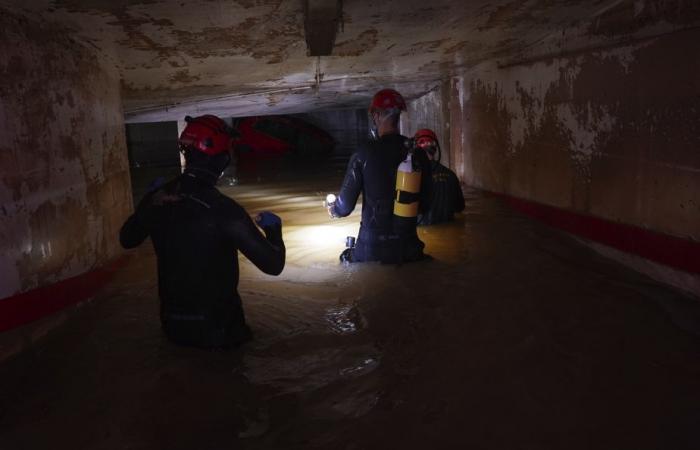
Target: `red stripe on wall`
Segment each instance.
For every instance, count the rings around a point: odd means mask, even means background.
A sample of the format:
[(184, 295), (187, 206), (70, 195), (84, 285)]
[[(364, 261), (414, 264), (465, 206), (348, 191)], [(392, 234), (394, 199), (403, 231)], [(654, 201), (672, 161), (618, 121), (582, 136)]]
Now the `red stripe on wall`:
[(127, 258), (122, 257), (104, 267), (61, 281), (51, 285), (42, 287), (0, 300), (0, 332), (5, 331), (32, 322), (61, 310), (67, 307), (84, 301), (95, 295), (98, 290), (111, 280), (117, 270), (125, 265)]
[(568, 232), (665, 265), (677, 269), (691, 273), (700, 274), (700, 242), (680, 238), (628, 225), (569, 211), (498, 193), (493, 193), (506, 201), (514, 209), (554, 227), (561, 229)]

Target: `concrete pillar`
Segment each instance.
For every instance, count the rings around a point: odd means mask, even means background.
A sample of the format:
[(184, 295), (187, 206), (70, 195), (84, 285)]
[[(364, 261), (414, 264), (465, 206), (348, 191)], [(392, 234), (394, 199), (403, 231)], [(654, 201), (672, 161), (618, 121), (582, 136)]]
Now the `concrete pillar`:
[(305, 0), (304, 4), (305, 22), (305, 36), (307, 44), (309, 56), (326, 56), (331, 55), (340, 23), (342, 19), (342, 1), (338, 0)]
[[(0, 212), (0, 300), (81, 275), (103, 265), (121, 253), (117, 236), (121, 225), (132, 209), (131, 191), (119, 79), (117, 69), (101, 61), (102, 55), (42, 23), (17, 16), (0, 8), (0, 67), (6, 68), (0, 90)], [(42, 311), (42, 297), (31, 307), (32, 311)], [(14, 311), (19, 315), (26, 313), (19, 304)], [(62, 61), (50, 65), (46, 61)]]
[[(186, 126), (186, 121), (185, 123), (184, 117), (182, 120), (178, 120), (177, 123), (177, 135), (178, 139), (181, 134)], [(181, 152), (180, 154), (180, 158), (181, 172), (184, 172), (185, 166), (186, 164), (184, 156)]]
[[(237, 159), (236, 153), (233, 148), (230, 153), (231, 161), (225, 170), (220, 180), (220, 185), (229, 186), (233, 186), (238, 184)], [(229, 126), (233, 126), (233, 118), (228, 117), (226, 118), (222, 118)]]

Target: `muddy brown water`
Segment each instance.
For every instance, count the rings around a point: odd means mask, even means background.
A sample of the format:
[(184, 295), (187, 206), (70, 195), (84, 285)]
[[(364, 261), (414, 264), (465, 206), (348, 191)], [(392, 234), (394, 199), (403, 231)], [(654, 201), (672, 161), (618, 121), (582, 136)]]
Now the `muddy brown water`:
[[(329, 221), (321, 204), (325, 194), (340, 186), (336, 176), (309, 182), (250, 183), (222, 190), (243, 204), (251, 214), (267, 208), (283, 217), (288, 256), (285, 270), (278, 278), (262, 274), (242, 257), (240, 290), (255, 341), (235, 351), (205, 351), (174, 346), (164, 339), (159, 329), (154, 256), (149, 244), (133, 252), (128, 264), (98, 296), (32, 349), (0, 365), (0, 449), (264, 449), (271, 448), (386, 449), (465, 448), (480, 449), (700, 449), (700, 369), (697, 303), (596, 255), (565, 236), (514, 213), (495, 200), (475, 193), (468, 195), (466, 212), (453, 223), (419, 230), (433, 261), (396, 266), (375, 264), (341, 265), (337, 259), (347, 235), (356, 235), (360, 209), (348, 218)], [(683, 329), (674, 323), (673, 316), (685, 318)]]

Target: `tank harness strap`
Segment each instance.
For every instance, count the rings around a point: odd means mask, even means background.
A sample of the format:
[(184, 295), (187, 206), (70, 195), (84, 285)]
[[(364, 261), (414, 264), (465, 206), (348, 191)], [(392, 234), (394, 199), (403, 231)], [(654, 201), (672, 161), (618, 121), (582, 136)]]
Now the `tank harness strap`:
[(203, 321), (207, 318), (202, 314), (193, 314), (171, 313), (165, 313), (166, 318), (171, 320), (186, 321)]
[(414, 202), (418, 202), (420, 199), (420, 192), (409, 192), (397, 189), (396, 192), (396, 196), (395, 200), (400, 203), (405, 204), (410, 204)]
[(183, 197), (193, 201), (210, 210), (211, 206), (211, 205), (196, 197), (192, 195), (188, 194), (181, 193), (180, 195)]
[(367, 203), (371, 213), (370, 217), (368, 219), (368, 225), (378, 224), (377, 216), (385, 214), (390, 211), (392, 207), (391, 203), (384, 201), (380, 200), (376, 200), (368, 197), (364, 197), (362, 201)]

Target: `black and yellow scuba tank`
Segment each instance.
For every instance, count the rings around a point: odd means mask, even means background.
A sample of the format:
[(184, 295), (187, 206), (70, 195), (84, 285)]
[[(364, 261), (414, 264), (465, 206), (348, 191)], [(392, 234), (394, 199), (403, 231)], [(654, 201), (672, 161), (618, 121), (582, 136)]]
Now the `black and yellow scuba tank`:
[(422, 174), (420, 169), (413, 160), (413, 152), (411, 148), (407, 154), (406, 158), (400, 163), (397, 169), (395, 195), (393, 212), (395, 216), (407, 218), (415, 218), (418, 214), (421, 180)]

